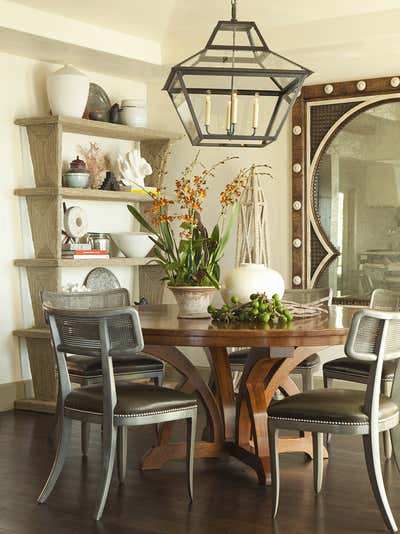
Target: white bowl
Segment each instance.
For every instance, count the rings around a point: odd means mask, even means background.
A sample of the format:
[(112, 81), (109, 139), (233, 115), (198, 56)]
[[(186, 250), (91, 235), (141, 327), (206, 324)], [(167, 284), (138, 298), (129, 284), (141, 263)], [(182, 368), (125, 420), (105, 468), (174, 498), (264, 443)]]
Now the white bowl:
[(122, 233), (111, 233), (110, 236), (120, 250), (126, 257), (133, 258), (142, 258), (146, 256), (154, 246), (154, 242), (149, 238), (157, 239), (157, 235), (143, 232), (124, 232)]

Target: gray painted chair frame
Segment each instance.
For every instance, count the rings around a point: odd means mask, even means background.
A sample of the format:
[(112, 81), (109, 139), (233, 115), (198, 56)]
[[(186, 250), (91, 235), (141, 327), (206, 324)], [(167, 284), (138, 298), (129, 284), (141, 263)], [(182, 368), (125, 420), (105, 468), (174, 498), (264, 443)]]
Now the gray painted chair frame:
[[(129, 306), (130, 302), (129, 291), (125, 288), (118, 288), (102, 291), (94, 291), (79, 293), (61, 293), (46, 291), (41, 291), (41, 301), (58, 308), (69, 309), (94, 309)], [(147, 379), (152, 380), (155, 385), (162, 386), (164, 375), (164, 369), (161, 371), (138, 371), (134, 370), (126, 373), (115, 372), (115, 375), (118, 380), (138, 380)], [(102, 383), (102, 375), (86, 376), (75, 374), (69, 370), (70, 381), (82, 386), (93, 385)], [(81, 427), (81, 449), (83, 455), (87, 455), (90, 438), (90, 424), (82, 420)], [(122, 432), (120, 438), (125, 442), (121, 444), (121, 450), (126, 449), (126, 444), (127, 436), (126, 432)], [(55, 428), (59, 427), (56, 419)]]
[[(379, 433), (390, 430), (393, 447), (393, 452), (397, 467), (400, 471), (400, 437), (399, 412), (387, 419), (379, 422), (379, 409), (381, 386), (381, 378), (383, 361), (400, 359), (400, 313), (388, 312), (381, 312), (373, 310), (363, 310), (355, 313), (345, 347), (346, 354), (351, 358), (371, 363), (371, 371), (365, 397), (363, 412), (368, 416), (369, 422), (365, 424), (346, 424), (342, 422), (313, 420), (309, 417), (305, 420), (268, 417), (268, 428), (271, 464), (273, 495), (273, 517), (277, 514), (279, 502), (279, 469), (278, 436), (280, 430), (292, 430), (312, 432), (314, 453), (314, 488), (316, 493), (320, 492), (323, 479), (323, 433), (353, 435), (362, 435), (363, 439), (364, 452), (370, 481), (376, 501), (387, 527), (396, 533), (397, 527), (386, 494), (381, 468), (379, 442)], [(365, 334), (365, 319), (375, 319), (376, 331), (367, 333), (370, 337), (375, 336), (374, 351), (358, 350), (357, 346)], [(400, 398), (400, 379), (399, 364), (397, 366), (391, 394), (391, 398), (398, 407)]]
[[(197, 405), (186, 408), (144, 412), (130, 416), (126, 415), (115, 416), (114, 412), (117, 402), (117, 395), (112, 360), (113, 356), (130, 356), (142, 350), (144, 345), (138, 312), (132, 307), (115, 308), (108, 310), (82, 310), (58, 309), (44, 304), (44, 309), (47, 314), (56, 358), (59, 380), (59, 391), (58, 416), (60, 423), (60, 429), (56, 454), (49, 477), (38, 499), (38, 503), (44, 503), (51, 493), (64, 465), (71, 434), (73, 420), (102, 425), (102, 478), (98, 501), (94, 516), (97, 521), (101, 518), (109, 491), (116, 454), (117, 444), (117, 436), (126, 432), (128, 426), (156, 424), (179, 420), (185, 420), (187, 424), (187, 452), (186, 456), (187, 472), (187, 485), (190, 499), (193, 500), (193, 470), (195, 439), (197, 419)], [(96, 413), (69, 408), (65, 406), (66, 398), (72, 390), (66, 362), (66, 353), (101, 357), (103, 376), (103, 413)], [(78, 346), (71, 341), (71, 345), (61, 337), (57, 321), (72, 318), (79, 321), (91, 320), (92, 336)], [(135, 347), (131, 344), (113, 349), (110, 340), (110, 321), (118, 317), (129, 318), (132, 325)], [(125, 451), (119, 450), (126, 446), (126, 439), (119, 439), (118, 452), (118, 471), (121, 482), (125, 476), (126, 466), (120, 464), (126, 457)], [(93, 324), (97, 331), (100, 348), (93, 349)]]
[[(396, 311), (400, 310), (400, 293), (391, 290), (383, 289), (376, 289), (372, 292), (370, 300), (369, 308), (381, 311)], [(325, 389), (333, 386), (333, 379), (363, 384), (368, 384), (368, 362), (366, 362), (366, 371), (364, 375), (355, 373), (353, 374), (348, 371), (341, 371), (339, 372), (329, 368), (329, 364), (323, 367), (323, 381)], [(392, 446), (389, 432), (384, 432), (383, 438), (385, 457), (390, 460), (392, 454)], [(381, 393), (390, 397), (392, 386), (392, 378), (387, 378), (382, 375), (381, 386)], [(329, 443), (331, 438), (331, 434), (327, 434), (327, 443)]]
[[(286, 290), (283, 299), (287, 301), (293, 301), (302, 304), (307, 304), (324, 305), (328, 306), (332, 304), (333, 293), (331, 288), (313, 288), (311, 289), (300, 289)], [(307, 360), (314, 357), (314, 354), (308, 358), (301, 364), (291, 371), (291, 374), (300, 375), (302, 380), (302, 391), (309, 391), (313, 389), (314, 385), (314, 374), (320, 371), (322, 366), (319, 356), (317, 356), (315, 365), (307, 366)]]

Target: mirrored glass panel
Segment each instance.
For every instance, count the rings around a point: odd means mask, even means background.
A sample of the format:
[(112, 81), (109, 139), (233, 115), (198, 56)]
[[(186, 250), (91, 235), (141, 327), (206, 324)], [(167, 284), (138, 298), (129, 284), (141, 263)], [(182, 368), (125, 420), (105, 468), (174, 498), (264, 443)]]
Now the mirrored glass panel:
[(338, 133), (322, 155), (314, 177), (313, 202), (316, 214), (323, 231), (340, 254), (321, 275), (318, 283), (319, 287), (332, 287), (335, 295), (368, 298), (374, 288), (400, 289), (400, 100), (381, 104), (367, 109), (348, 122)]

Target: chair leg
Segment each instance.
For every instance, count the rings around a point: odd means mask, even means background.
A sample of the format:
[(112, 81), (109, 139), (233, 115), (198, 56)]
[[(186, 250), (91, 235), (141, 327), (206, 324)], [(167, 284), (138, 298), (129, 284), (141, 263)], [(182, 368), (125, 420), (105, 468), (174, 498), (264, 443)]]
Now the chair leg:
[[(323, 372), (323, 378), (324, 388), (327, 389), (332, 388), (333, 384), (333, 379), (328, 377), (327, 376), (325, 372)], [(331, 441), (332, 435), (331, 433), (327, 433), (326, 436), (326, 444), (329, 445)]]
[(302, 382), (303, 392), (307, 392), (312, 390), (313, 388), (313, 374), (312, 370), (308, 369), (307, 369), (302, 372)]
[(278, 441), (279, 434), (279, 430), (272, 425), (270, 423), (268, 426), (269, 443), (270, 455), (271, 468), (272, 496), (272, 517), (275, 518), (277, 514), (278, 510), (279, 503), (280, 483), (279, 464)]
[(371, 433), (363, 436), (364, 453), (371, 485), (376, 501), (387, 527), (392, 531), (397, 532), (397, 526), (393, 517), (387, 497), (383, 480), (380, 460), (379, 443), (379, 433), (376, 431), (372, 431)]
[(71, 436), (72, 426), (72, 420), (61, 415), (62, 416), (58, 416), (60, 420), (57, 451), (49, 477), (38, 499), (38, 503), (42, 503), (45, 502), (52, 491), (64, 465)]
[(60, 392), (60, 388), (58, 384), (58, 390), (57, 394), (56, 407), (51, 429), (49, 437), (50, 441), (54, 441), (58, 442), (61, 422), (61, 418), (60, 413), (61, 413), (60, 406), (61, 401)]
[(90, 438), (90, 423), (82, 421), (81, 424), (81, 451), (83, 456), (87, 456)]
[(397, 468), (400, 473), (400, 425), (397, 425), (397, 426), (391, 429), (390, 432), (391, 441), (393, 453), (393, 455)]
[(239, 389), (241, 377), (242, 375), (242, 371), (236, 370), (232, 372), (232, 379), (234, 392), (237, 393)]
[[(384, 453), (386, 459), (390, 459), (392, 456), (392, 444), (391, 440), (390, 431), (384, 431), (383, 434)], [(391, 395), (392, 383), (390, 382), (384, 381), (386, 382), (382, 382), (382, 387), (381, 385), (382, 393), (390, 398)]]
[(118, 474), (120, 483), (123, 483), (126, 477), (127, 463), (127, 450), (128, 428), (125, 426), (119, 426), (117, 432), (117, 454)]
[(196, 436), (197, 420), (197, 412), (193, 416), (187, 419), (187, 443), (186, 456), (187, 478), (187, 484), (189, 496), (191, 503), (193, 500), (193, 479), (194, 457)]
[(102, 467), (103, 471), (102, 476), (102, 481), (99, 487), (101, 488), (97, 507), (95, 513), (95, 519), (99, 521), (102, 515), (107, 498), (111, 481), (116, 452), (117, 430), (113, 425), (111, 428), (103, 428), (103, 438), (102, 461)]
[(153, 376), (153, 380), (152, 378), (154, 385), (159, 386), (161, 387), (163, 383), (164, 375), (164, 371), (162, 371)]
[(314, 489), (317, 494), (321, 491), (323, 479), (323, 433), (312, 432), (313, 448), (313, 453), (314, 459), (313, 458), (314, 481)]

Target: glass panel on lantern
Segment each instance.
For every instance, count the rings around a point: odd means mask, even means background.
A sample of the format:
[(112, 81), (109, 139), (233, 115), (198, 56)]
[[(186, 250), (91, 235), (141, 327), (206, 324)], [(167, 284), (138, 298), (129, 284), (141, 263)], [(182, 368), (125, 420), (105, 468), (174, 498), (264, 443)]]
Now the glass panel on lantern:
[(285, 70), (298, 71), (304, 68), (289, 59), (283, 57), (276, 53), (271, 51), (269, 51), (264, 54), (262, 52), (263, 58), (260, 54), (260, 59), (263, 65), (263, 69), (281, 69)]
[(212, 77), (205, 75), (184, 75), (183, 79), (203, 135), (207, 135), (207, 130), (215, 134), (226, 134), (226, 110), (227, 102), (230, 98), (231, 78), (227, 76), (216, 76)]
[(253, 23), (249, 29), (248, 34), (249, 41), (251, 46), (261, 47), (265, 46), (263, 42), (261, 41), (259, 31), (256, 25), (254, 24)]
[(222, 22), (219, 26), (218, 30), (211, 43), (208, 43), (208, 46), (250, 46), (262, 46), (262, 43), (257, 33), (254, 29), (254, 24), (246, 22), (239, 21), (235, 22)]
[(235, 67), (239, 68), (264, 69), (262, 62), (259, 59), (260, 53), (256, 53), (248, 50), (236, 50), (234, 54), (232, 50), (210, 49), (203, 53), (198, 54), (194, 57), (184, 62), (181, 66), (184, 67), (198, 67), (224, 69)]
[[(228, 135), (228, 133), (253, 142), (253, 137), (262, 137), (265, 133), (267, 122), (271, 116), (278, 101), (280, 92), (270, 78), (263, 76), (257, 77), (235, 76), (232, 81), (232, 76), (224, 75), (211, 77), (205, 76), (184, 75), (184, 82), (188, 92), (203, 136), (216, 135)], [(233, 98), (231, 91), (233, 82), (234, 93)]]
[(195, 140), (198, 136), (198, 132), (193, 118), (187, 101), (184, 94), (183, 90), (178, 80), (175, 80), (173, 87), (173, 91), (171, 95), (174, 104), (178, 113), (187, 133), (191, 140)]
[(270, 130), (268, 135), (275, 137), (279, 134), (280, 129), (286, 118), (288, 113), (296, 98), (297, 94), (297, 89), (296, 89), (281, 98), (276, 114), (272, 120)]
[(289, 86), (295, 82), (294, 86), (295, 85), (297, 86), (299, 82), (299, 77), (294, 77), (272, 76), (271, 78), (274, 83), (275, 83), (277, 87), (281, 88), (282, 92), (283, 92), (290, 87)]

